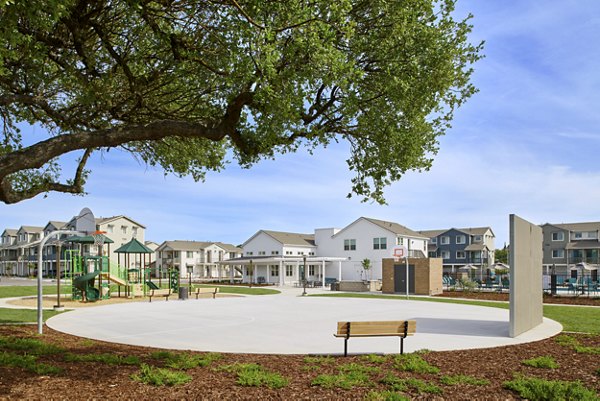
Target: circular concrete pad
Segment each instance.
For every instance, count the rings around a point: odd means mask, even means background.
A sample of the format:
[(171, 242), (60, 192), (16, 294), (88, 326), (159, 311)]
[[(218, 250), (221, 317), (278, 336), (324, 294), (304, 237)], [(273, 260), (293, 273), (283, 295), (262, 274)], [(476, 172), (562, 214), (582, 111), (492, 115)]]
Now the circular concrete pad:
[[(560, 332), (563, 328), (557, 322), (547, 319), (538, 327), (516, 338), (508, 338), (509, 312), (504, 309), (446, 303), (401, 300), (282, 296), (278, 295), (160, 302), (119, 304), (80, 309), (53, 317), (46, 323), (53, 329), (75, 335), (104, 341), (161, 348), (240, 353), (309, 354), (337, 354), (343, 352), (343, 339), (333, 337), (339, 321), (405, 320), (412, 319), (417, 320), (417, 335), (405, 339), (405, 351), (409, 352), (421, 349), (442, 350), (495, 347), (544, 339)], [(349, 353), (398, 353), (400, 341), (395, 337), (373, 337), (369, 338), (350, 338)]]

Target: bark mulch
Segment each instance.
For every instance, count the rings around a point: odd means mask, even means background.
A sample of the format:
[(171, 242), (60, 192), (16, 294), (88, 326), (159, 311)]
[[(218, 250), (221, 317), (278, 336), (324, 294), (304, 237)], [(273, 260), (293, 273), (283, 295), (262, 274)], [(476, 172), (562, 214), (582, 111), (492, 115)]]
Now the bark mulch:
[[(467, 292), (459, 291), (444, 291), (443, 294), (435, 295), (439, 297), (460, 298), (479, 300), (500, 301), (509, 301), (509, 294), (496, 292), (476, 291)], [(552, 296), (547, 294), (543, 294), (543, 302), (549, 304), (577, 305), (592, 306), (600, 306), (600, 297), (576, 296)]]
[[(502, 400), (520, 399), (517, 394), (503, 387), (503, 383), (518, 375), (531, 376), (553, 380), (579, 381), (592, 391), (600, 393), (600, 355), (577, 352), (572, 345), (561, 345), (555, 338), (521, 345), (485, 349), (445, 352), (426, 352), (421, 354), (423, 359), (439, 369), (439, 373), (414, 373), (396, 369), (394, 355), (368, 360), (365, 356), (335, 357), (309, 357), (298, 355), (221, 354), (221, 358), (204, 367), (197, 367), (184, 371), (193, 378), (190, 382), (180, 385), (159, 387), (134, 381), (130, 376), (140, 371), (139, 365), (111, 365), (99, 362), (67, 362), (68, 353), (79, 355), (104, 354), (138, 357), (142, 363), (164, 367), (164, 362), (150, 356), (156, 349), (92, 341), (54, 331), (46, 327), (43, 336), (36, 335), (36, 326), (0, 326), (0, 399), (135, 399), (139, 400), (154, 399), (230, 399), (251, 400), (266, 399), (299, 400), (305, 399), (344, 400), (365, 399), (371, 391), (383, 391), (390, 388), (379, 381), (389, 373), (401, 378), (412, 378), (424, 380), (439, 387), (441, 392), (436, 394), (412, 387), (402, 393), (413, 399), (473, 400), (477, 399)], [(39, 356), (37, 362), (57, 366), (63, 371), (55, 374), (36, 374), (24, 367), (6, 366), (6, 356), (10, 353), (21, 355), (36, 351), (32, 348), (21, 350), (10, 349), (6, 344), (13, 338), (31, 338), (60, 346), (63, 350), (57, 354)], [(256, 363), (269, 371), (278, 373), (288, 380), (288, 384), (278, 390), (262, 386), (245, 386), (237, 383), (235, 374), (221, 367), (237, 363)], [(371, 368), (366, 373), (368, 383), (346, 389), (310, 385), (319, 374), (339, 374), (341, 365), (354, 364)], [(440, 382), (442, 376), (459, 374), (489, 380), (487, 385), (445, 385)], [(541, 356), (551, 356), (561, 367), (554, 369), (541, 369), (522, 365), (523, 360)], [(570, 334), (568, 339), (597, 352), (600, 348), (600, 336)]]

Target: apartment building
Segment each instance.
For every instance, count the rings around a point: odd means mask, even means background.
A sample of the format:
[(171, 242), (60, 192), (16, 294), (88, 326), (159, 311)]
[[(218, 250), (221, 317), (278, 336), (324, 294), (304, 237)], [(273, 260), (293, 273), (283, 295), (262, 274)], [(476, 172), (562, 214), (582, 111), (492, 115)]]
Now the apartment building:
[(582, 269), (587, 271), (582, 273), (591, 275), (597, 279), (597, 273), (600, 266), (600, 222), (583, 222), (579, 223), (574, 223), (554, 224), (548, 223), (541, 225), (543, 236), (543, 265), (545, 274), (550, 274), (553, 272), (560, 275), (576, 276)]
[(494, 241), (495, 235), (490, 227), (477, 227), (475, 228), (455, 228), (419, 231), (419, 233), (429, 238), (427, 251), (428, 257), (435, 257), (443, 259), (443, 269), (445, 273), (454, 273), (459, 268), (466, 265), (471, 265), (483, 268), (490, 266), (494, 263)]

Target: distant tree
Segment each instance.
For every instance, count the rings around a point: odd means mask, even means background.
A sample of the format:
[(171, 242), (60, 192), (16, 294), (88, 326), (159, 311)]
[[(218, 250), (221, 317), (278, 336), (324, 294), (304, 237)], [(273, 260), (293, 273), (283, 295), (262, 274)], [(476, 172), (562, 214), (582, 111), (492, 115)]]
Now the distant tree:
[[(93, 152), (106, 152), (112, 148), (122, 148), (147, 165), (163, 167), (164, 172), (203, 180), (207, 171), (219, 171), (232, 160), (247, 168), (262, 159), (297, 150), (301, 146), (311, 150), (336, 140), (350, 143), (349, 167), (354, 173), (350, 194), (384, 203), (383, 188), (410, 170), (428, 170), (438, 149), (438, 139), (450, 125), (455, 110), (476, 91), (470, 81), (473, 63), (479, 59), (482, 45), (468, 42), (470, 16), (454, 21), (455, 0), (390, 1), (386, 0), (277, 0), (95, 0), (0, 0), (0, 118), (3, 124), (0, 139), (0, 202), (15, 203), (51, 191), (82, 194), (89, 172), (85, 166)], [(22, 138), (18, 126), (23, 123), (38, 125), (50, 134), (46, 139)], [(76, 150), (81, 154), (69, 180), (60, 174), (65, 162), (59, 157)]]
[(495, 259), (496, 262), (508, 264), (508, 249), (506, 246), (502, 249), (496, 249), (494, 253)]
[(366, 279), (370, 279), (369, 274), (370, 276), (370, 270), (372, 266), (370, 259), (366, 258), (361, 261), (361, 265), (364, 271)]

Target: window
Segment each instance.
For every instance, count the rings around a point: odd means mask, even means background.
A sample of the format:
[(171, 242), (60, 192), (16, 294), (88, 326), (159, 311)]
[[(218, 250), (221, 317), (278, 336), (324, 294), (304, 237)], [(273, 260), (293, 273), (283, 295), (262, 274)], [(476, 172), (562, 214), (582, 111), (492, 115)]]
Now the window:
[(309, 256), (314, 256), (315, 254), (315, 252), (309, 252)]
[(404, 242), (404, 239), (401, 237), (397, 237), (396, 240), (396, 245), (400, 245), (402, 246)]
[(247, 253), (246, 251), (246, 255), (251, 256), (253, 255), (253, 252), (252, 251), (248, 251)]
[(463, 251), (457, 251), (456, 254), (456, 258), (459, 259), (465, 259), (466, 257), (465, 252)]
[(133, 237), (137, 237), (138, 232), (138, 228), (136, 227), (132, 227), (132, 233)]
[[(564, 232), (553, 232), (552, 235), (552, 241), (564, 241)], [(576, 234), (577, 236), (577, 233)]]
[(286, 265), (285, 270), (286, 268), (286, 277), (292, 277), (293, 275), (293, 266), (291, 265)]
[(442, 259), (450, 259), (450, 252), (448, 251), (442, 251), (441, 254)]
[(270, 275), (273, 276), (279, 276), (279, 266), (277, 265), (271, 265), (270, 268)]
[(304, 255), (304, 252), (302, 251), (298, 251), (297, 254), (300, 255)]
[(107, 225), (107, 232), (109, 233), (113, 233), (114, 231), (114, 225), (109, 225), (111, 224)]
[(279, 253), (279, 251), (271, 251), (271, 254), (274, 255), (278, 255)]
[(266, 255), (266, 252), (264, 251), (260, 251), (259, 250), (258, 255), (262, 255), (260, 256), (265, 255)]
[(179, 256), (179, 251), (173, 251), (173, 258), (178, 258)]
[(575, 232), (574, 235), (575, 239), (582, 239), (583, 235), (583, 233), (581, 232)]
[(552, 258), (564, 258), (564, 249), (555, 249), (553, 250), (552, 251)]
[(121, 226), (122, 235), (123, 234), (127, 234), (127, 226)]
[(186, 257), (189, 258), (193, 258), (194, 254), (194, 252), (192, 251), (186, 251)]
[(474, 238), (474, 242), (481, 242), (483, 238), (482, 239), (482, 235), (475, 235)]
[(465, 244), (466, 242), (466, 237), (463, 235), (459, 235), (457, 236), (456, 237), (456, 244)]
[(385, 237), (381, 237), (379, 238), (373, 238), (373, 249), (377, 250), (381, 249), (382, 250), (387, 249), (387, 238)]
[(293, 254), (292, 251), (286, 251), (286, 255), (292, 255)]
[(450, 243), (450, 237), (448, 236), (442, 236), (441, 239), (441, 243), (442, 245), (446, 245)]
[(356, 250), (356, 240), (354, 239), (345, 239), (344, 242), (344, 249), (345, 251), (352, 250)]
[(431, 243), (433, 244), (437, 244), (437, 237), (433, 237), (432, 239), (431, 237)]
[(314, 276), (315, 274), (315, 266), (313, 265), (309, 265), (309, 271), (308, 269), (309, 275), (310, 276)]

